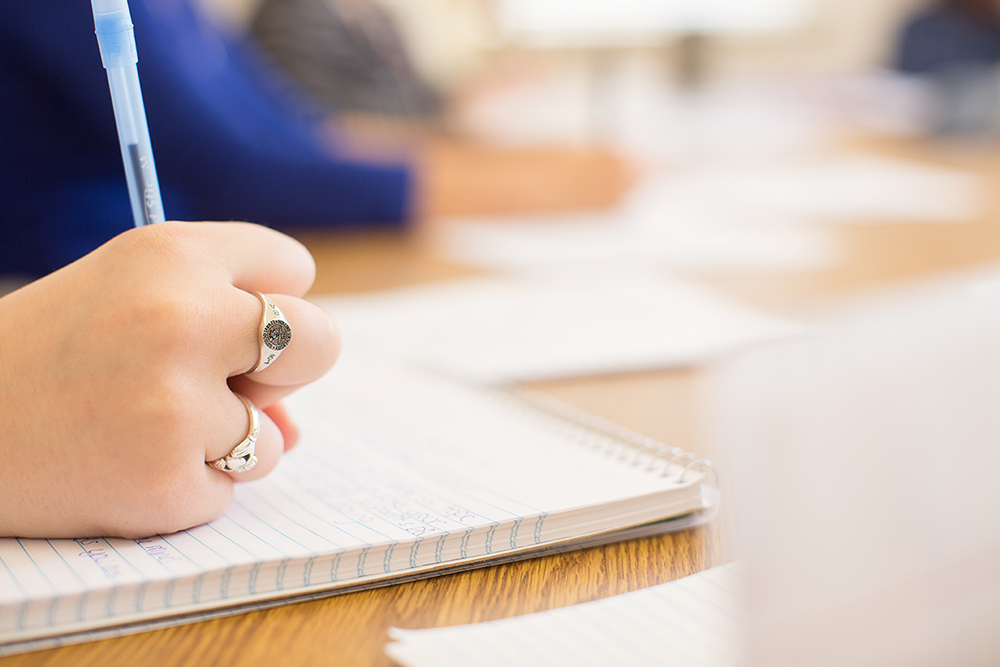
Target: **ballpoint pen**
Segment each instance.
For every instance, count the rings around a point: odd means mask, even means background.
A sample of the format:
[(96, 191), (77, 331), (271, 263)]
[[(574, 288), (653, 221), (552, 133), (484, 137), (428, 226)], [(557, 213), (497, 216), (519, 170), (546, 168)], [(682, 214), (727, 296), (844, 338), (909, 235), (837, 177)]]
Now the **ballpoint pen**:
[(131, 18), (127, 0), (92, 0), (95, 28), (103, 63), (107, 73), (129, 191), (134, 222), (137, 227), (165, 220), (139, 81), (137, 66), (138, 60)]

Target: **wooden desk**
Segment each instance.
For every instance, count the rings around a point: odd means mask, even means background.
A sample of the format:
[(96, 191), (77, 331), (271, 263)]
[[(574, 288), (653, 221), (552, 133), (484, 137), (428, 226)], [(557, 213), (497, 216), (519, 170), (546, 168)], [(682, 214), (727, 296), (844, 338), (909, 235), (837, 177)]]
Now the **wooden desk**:
[[(578, 603), (669, 581), (736, 558), (727, 506), (710, 526), (678, 534), (654, 537), (331, 598), (182, 627), (2, 659), (0, 667), (35, 665), (241, 665), (389, 665), (382, 651), (389, 626), (422, 627), (487, 620)], [(791, 311), (819, 300), (926, 273), (1000, 258), (1000, 209), (994, 193), (1000, 191), (1000, 151), (949, 148), (867, 139), (859, 147), (885, 154), (973, 169), (985, 175), (992, 187), (985, 218), (970, 224), (906, 224), (847, 228), (840, 231), (847, 249), (843, 265), (819, 272), (759, 278), (713, 280), (733, 293), (765, 306)], [(541, 383), (537, 387), (640, 431), (704, 455), (709, 455), (696, 420), (697, 369)], [(421, 238), (398, 234), (362, 234), (334, 237), (315, 235), (302, 236), (318, 259), (317, 293), (339, 292), (388, 287), (449, 278), (468, 272), (435, 259)]]

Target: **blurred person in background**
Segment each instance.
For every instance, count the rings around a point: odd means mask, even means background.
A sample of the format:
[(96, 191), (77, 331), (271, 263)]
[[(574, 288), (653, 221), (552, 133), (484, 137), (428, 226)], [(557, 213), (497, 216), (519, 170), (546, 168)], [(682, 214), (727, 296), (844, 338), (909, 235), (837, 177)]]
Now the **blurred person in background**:
[(434, 119), (442, 112), (442, 96), (416, 71), (403, 38), (393, 19), (383, 7), (367, 0), (263, 0), (251, 24), (251, 34), (274, 62), (329, 112), (378, 115), (401, 119)]
[(1000, 110), (1000, 75), (996, 66), (1000, 63), (1000, 9), (994, 0), (942, 0), (921, 11), (906, 22), (899, 37), (895, 65), (899, 71), (926, 79), (932, 84), (933, 127), (936, 131), (944, 133), (981, 134), (997, 131), (997, 115)]
[[(264, 61), (253, 44), (228, 34), (208, 21), (186, 0), (132, 0), (131, 6), (148, 120), (166, 214), (171, 219), (250, 220), (283, 229), (392, 226), (445, 214), (606, 206), (616, 200), (628, 181), (620, 161), (610, 154), (543, 151), (521, 155), (453, 143), (408, 145), (387, 155), (362, 148), (284, 75)], [(73, 261), (133, 225), (107, 82), (95, 37), (90, 3), (81, 0), (11, 1), (0, 18), (0, 273), (39, 277)]]

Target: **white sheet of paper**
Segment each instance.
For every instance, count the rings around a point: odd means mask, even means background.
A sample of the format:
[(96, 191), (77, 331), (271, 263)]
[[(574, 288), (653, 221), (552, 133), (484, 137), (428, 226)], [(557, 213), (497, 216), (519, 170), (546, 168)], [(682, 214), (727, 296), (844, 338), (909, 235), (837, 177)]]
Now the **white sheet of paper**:
[(989, 665), (1000, 664), (1000, 490), (1000, 284), (984, 276), (966, 276), (881, 295), (816, 326), (808, 335), (746, 354), (717, 370), (707, 422), (715, 429), (723, 466), (746, 556), (749, 653), (752, 666), (783, 667)]
[(328, 298), (317, 301), (339, 320), (346, 346), (366, 346), (461, 375), (486, 380), (523, 380), (574, 376), (694, 364), (747, 345), (797, 333), (803, 328), (799, 324), (756, 311), (704, 287), (643, 272), (623, 272), (610, 275), (595, 274), (539, 275), (514, 279), (473, 279), (360, 296)]
[(813, 155), (691, 165), (649, 176), (635, 187), (619, 207), (608, 212), (584, 215), (456, 220), (440, 243), (442, 252), (455, 261), (495, 269), (521, 270), (557, 266), (596, 266), (644, 262), (655, 265), (714, 272), (755, 272), (805, 270), (831, 265), (840, 255), (839, 245), (829, 225), (850, 224), (952, 223), (974, 220), (983, 214), (986, 184), (976, 174), (897, 159), (865, 155)]
[(742, 664), (743, 641), (742, 574), (738, 563), (715, 568), (673, 582), (601, 600), (523, 616), (478, 624), (419, 630), (390, 629), (390, 637), (396, 641), (385, 646), (389, 656), (403, 667), (512, 667), (604, 667), (608, 665), (694, 667), (735, 667)]
[(854, 154), (850, 155), (819, 155), (747, 160), (737, 163), (711, 163), (666, 174), (647, 180), (632, 193), (628, 206), (638, 216), (681, 204), (710, 211), (729, 212), (736, 221), (747, 215), (752, 220), (759, 218), (802, 222), (865, 223), (963, 222), (973, 220), (982, 214), (987, 188), (981, 176), (970, 172), (881, 156)]
[(719, 273), (760, 273), (811, 270), (832, 265), (840, 255), (839, 244), (829, 230), (759, 220), (759, 224), (745, 224), (747, 214), (718, 213), (684, 205), (680, 202), (636, 212), (624, 209), (604, 213), (583, 215), (470, 219), (454, 222), (440, 241), (439, 251), (453, 261), (479, 267), (512, 271), (529, 271), (555, 267), (587, 268), (643, 265)]

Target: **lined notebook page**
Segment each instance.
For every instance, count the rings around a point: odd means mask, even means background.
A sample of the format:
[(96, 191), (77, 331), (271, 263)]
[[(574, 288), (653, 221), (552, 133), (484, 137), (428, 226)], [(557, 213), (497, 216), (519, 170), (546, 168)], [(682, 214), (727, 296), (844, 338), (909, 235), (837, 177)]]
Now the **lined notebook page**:
[(517, 666), (576, 667), (618, 665), (696, 667), (735, 667), (742, 664), (743, 643), (742, 576), (739, 564), (729, 564), (662, 585), (598, 601), (493, 622), (424, 630), (391, 629), (390, 636), (396, 641), (385, 646), (389, 656), (404, 667), (506, 667)]
[(626, 458), (597, 439), (581, 441), (579, 430), (496, 393), (478, 392), (438, 376), (365, 363), (346, 355), (338, 371), (296, 396), (289, 406), (302, 428), (302, 442), (266, 480), (238, 486), (232, 506), (220, 520), (187, 531), (141, 540), (0, 540), (0, 643), (156, 616), (166, 611), (192, 611), (390, 574), (421, 567), (495, 554), (601, 530), (651, 521), (703, 507), (699, 473), (689, 474), (678, 484), (676, 466), (665, 477), (634, 456)]

